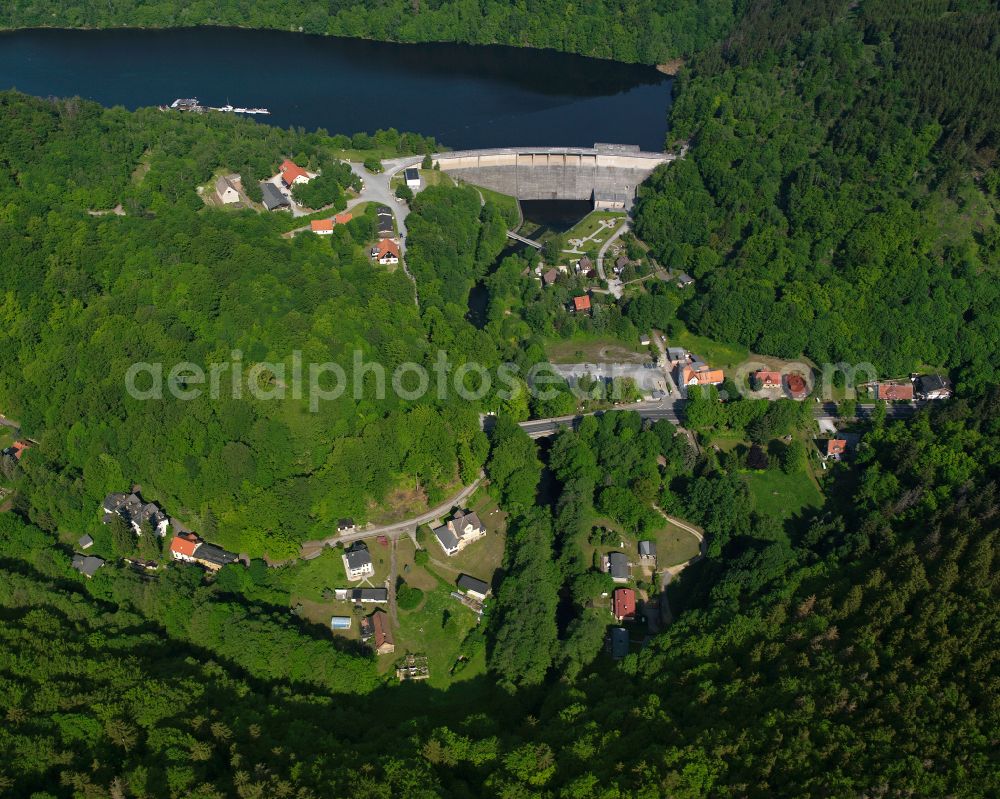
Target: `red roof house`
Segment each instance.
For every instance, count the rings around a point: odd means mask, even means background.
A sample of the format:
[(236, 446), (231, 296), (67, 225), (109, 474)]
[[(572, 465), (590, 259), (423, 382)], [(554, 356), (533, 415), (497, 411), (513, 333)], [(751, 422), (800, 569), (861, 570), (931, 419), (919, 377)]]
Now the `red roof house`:
[(191, 533), (179, 533), (172, 539), (170, 547), (170, 551), (173, 558), (179, 560), (193, 560), (195, 551), (202, 542), (197, 536)]
[(337, 214), (334, 218), (335, 224), (345, 224), (353, 219), (352, 213), (348, 212), (344, 212)]
[(847, 445), (847, 441), (842, 439), (828, 439), (826, 443), (826, 457), (838, 459), (846, 452)]
[(306, 170), (300, 167), (291, 160), (287, 159), (279, 166), (279, 171), (286, 186), (290, 187), (295, 183), (307, 183), (310, 179), (309, 175)]
[(22, 457), (24, 452), (32, 446), (30, 442), (22, 440), (14, 441), (10, 448), (13, 452), (15, 459), (20, 460)]
[(779, 388), (782, 383), (781, 373), (776, 371), (759, 370), (752, 375), (757, 385), (762, 389), (768, 389)]
[(332, 234), (334, 226), (334, 220), (330, 219), (323, 219), (321, 220), (314, 220), (310, 223), (312, 232), (313, 232), (319, 235), (328, 235)]
[(613, 598), (613, 614), (617, 620), (621, 621), (626, 620), (630, 620), (635, 617), (636, 603), (634, 590), (629, 588), (619, 588), (614, 591)]
[(889, 384), (881, 383), (876, 385), (876, 398), (880, 400), (891, 401), (912, 401), (914, 398), (914, 388), (912, 383), (898, 384)]
[(724, 374), (723, 370), (717, 370), (705, 369), (697, 370), (689, 366), (684, 366), (682, 370), (682, 383), (686, 386), (695, 386), (718, 385), (724, 382)]
[(800, 374), (792, 373), (787, 376), (785, 381), (788, 391), (792, 397), (797, 399), (806, 396), (808, 392), (808, 385), (805, 380)]
[(578, 296), (573, 298), (574, 310), (576, 312), (582, 312), (591, 310), (591, 300), (589, 295)]
[(382, 264), (393, 264), (398, 263), (400, 256), (400, 252), (399, 245), (392, 239), (380, 239), (378, 243), (372, 250), (372, 257)]

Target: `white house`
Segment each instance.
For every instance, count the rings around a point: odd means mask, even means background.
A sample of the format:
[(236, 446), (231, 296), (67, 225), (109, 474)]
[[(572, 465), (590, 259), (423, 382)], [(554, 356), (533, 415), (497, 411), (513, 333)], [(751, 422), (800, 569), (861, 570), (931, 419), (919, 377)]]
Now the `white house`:
[(217, 180), (215, 186), (217, 195), (220, 201), (225, 204), (232, 204), (240, 202), (241, 197), (235, 184), (239, 179), (239, 175), (229, 175), (227, 176), (220, 176)]
[(421, 181), (418, 169), (413, 167), (405, 169), (404, 178), (407, 186), (415, 190), (420, 188)]
[(480, 539), (486, 535), (486, 530), (475, 512), (459, 511), (453, 518), (444, 525), (433, 530), (434, 534), (445, 553), (450, 557), (465, 548), (468, 544)]
[(342, 558), (347, 579), (351, 581), (359, 581), (374, 574), (374, 567), (370, 554), (366, 545), (359, 541), (350, 546), (345, 552)]

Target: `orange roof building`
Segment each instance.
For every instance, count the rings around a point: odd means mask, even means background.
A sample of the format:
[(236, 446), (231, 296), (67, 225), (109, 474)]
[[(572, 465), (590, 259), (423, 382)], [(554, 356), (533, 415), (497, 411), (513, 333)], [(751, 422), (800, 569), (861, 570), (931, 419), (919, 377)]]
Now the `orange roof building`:
[(20, 460), (23, 456), (24, 452), (32, 446), (30, 442), (23, 440), (14, 441), (10, 448), (15, 459)]
[(312, 232), (321, 235), (328, 235), (332, 234), (334, 226), (334, 220), (330, 219), (324, 219), (320, 220), (313, 220), (310, 224)]
[(587, 311), (591, 310), (591, 300), (588, 294), (573, 298), (574, 311), (579, 312)]
[(826, 443), (826, 457), (836, 457), (838, 458), (846, 452), (847, 446), (847, 441), (843, 439), (828, 439)]
[(349, 222), (353, 219), (352, 213), (348, 212), (344, 212), (337, 214), (334, 218), (335, 224), (345, 224)]
[(760, 370), (752, 374), (757, 384), (763, 389), (779, 388), (782, 383), (781, 373), (776, 371)]
[(284, 182), (289, 187), (296, 183), (307, 183), (310, 179), (309, 174), (302, 168), (289, 159), (285, 159), (279, 167), (279, 171)]
[(912, 401), (914, 398), (914, 388), (912, 383), (898, 384), (891, 384), (882, 383), (876, 384), (875, 393), (877, 399), (888, 401)]
[(172, 540), (170, 546), (170, 552), (174, 559), (183, 560), (193, 560), (195, 551), (202, 542), (196, 535), (189, 533), (178, 533)]
[(792, 397), (797, 399), (806, 396), (808, 392), (808, 384), (802, 375), (793, 372), (786, 377), (785, 382), (788, 392)]
[(380, 240), (372, 250), (372, 257), (382, 264), (393, 264), (398, 262), (401, 256), (399, 246), (395, 240), (386, 238)]
[(724, 382), (724, 374), (723, 370), (717, 370), (708, 369), (696, 370), (689, 366), (684, 366), (682, 372), (682, 381), (685, 386), (695, 386), (718, 385)]

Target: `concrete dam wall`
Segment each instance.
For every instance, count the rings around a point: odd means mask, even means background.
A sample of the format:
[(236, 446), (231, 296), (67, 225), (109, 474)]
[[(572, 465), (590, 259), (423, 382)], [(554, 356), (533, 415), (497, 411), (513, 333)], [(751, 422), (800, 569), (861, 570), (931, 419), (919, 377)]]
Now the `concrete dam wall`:
[(592, 148), (511, 148), (443, 153), (435, 156), (440, 168), (454, 178), (526, 200), (591, 200), (631, 207), (637, 188), (658, 165), (672, 161), (676, 156), (672, 154), (643, 152), (638, 147), (599, 144)]

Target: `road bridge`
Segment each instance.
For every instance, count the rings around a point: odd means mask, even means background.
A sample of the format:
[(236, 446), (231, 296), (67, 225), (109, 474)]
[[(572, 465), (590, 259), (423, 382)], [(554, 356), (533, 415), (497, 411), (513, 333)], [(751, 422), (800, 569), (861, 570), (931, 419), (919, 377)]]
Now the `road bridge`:
[(432, 156), (440, 169), (454, 178), (524, 200), (587, 200), (593, 202), (596, 208), (632, 208), (637, 188), (659, 165), (673, 161), (682, 154), (643, 151), (636, 145), (596, 144), (590, 148), (566, 147), (519, 147), (447, 152)]

